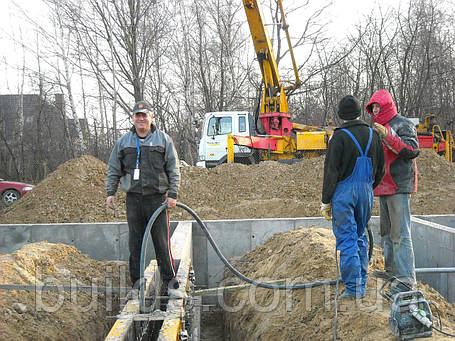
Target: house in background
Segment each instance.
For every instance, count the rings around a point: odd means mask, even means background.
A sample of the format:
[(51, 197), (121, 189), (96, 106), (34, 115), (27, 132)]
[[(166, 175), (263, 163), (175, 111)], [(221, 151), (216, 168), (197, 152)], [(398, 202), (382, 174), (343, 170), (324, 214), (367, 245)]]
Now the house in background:
[(36, 130), (41, 128), (46, 129), (62, 129), (64, 120), (64, 98), (62, 94), (56, 94), (52, 101), (48, 100), (43, 100), (39, 95), (31, 94), (23, 95), (0, 95), (0, 132), (9, 139), (15, 136), (19, 133), (19, 122), (21, 107), (23, 107), (24, 133), (30, 132), (31, 129)]
[[(78, 136), (73, 119), (68, 118), (65, 111), (65, 102), (63, 94), (57, 94), (44, 99), (36, 94), (16, 95), (0, 95), (0, 166), (0, 177), (11, 179), (24, 176), (22, 168), (31, 169), (36, 168), (45, 170), (39, 172), (45, 174), (30, 174), (31, 178), (42, 177), (50, 170), (54, 170), (59, 164), (73, 157), (74, 151), (73, 145), (77, 142)], [(83, 119), (78, 120), (85, 134), (88, 123)], [(21, 135), (20, 112), (23, 116), (22, 139)], [(17, 155), (20, 151), (22, 156), (20, 161), (16, 160)]]

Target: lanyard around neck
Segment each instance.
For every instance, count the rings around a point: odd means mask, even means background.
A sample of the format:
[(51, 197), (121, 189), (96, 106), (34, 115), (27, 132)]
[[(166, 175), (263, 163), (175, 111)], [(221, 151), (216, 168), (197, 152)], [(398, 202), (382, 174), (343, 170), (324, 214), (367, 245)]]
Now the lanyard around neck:
[(136, 169), (139, 169), (140, 152), (140, 141), (138, 135), (137, 137), (137, 152), (136, 165)]

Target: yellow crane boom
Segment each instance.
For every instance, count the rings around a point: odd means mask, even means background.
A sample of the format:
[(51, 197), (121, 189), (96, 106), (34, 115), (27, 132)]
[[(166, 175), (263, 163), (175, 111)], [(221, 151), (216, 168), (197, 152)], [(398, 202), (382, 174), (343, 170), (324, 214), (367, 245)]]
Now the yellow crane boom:
[(314, 156), (327, 148), (327, 144), (331, 131), (321, 128), (292, 123), (288, 107), (287, 91), (297, 89), (301, 84), (298, 73), (298, 69), (293, 54), (293, 50), (283, 9), (282, 0), (277, 0), (282, 19), (282, 27), (285, 31), (296, 80), (294, 84), (285, 88), (279, 74), (277, 63), (269, 35), (265, 27), (265, 23), (257, 0), (242, 0), (250, 30), (255, 51), (262, 75), (263, 89), (259, 113), (259, 118), (264, 128), (265, 135), (259, 136), (240, 136), (228, 135), (227, 140), (227, 162), (234, 162), (234, 145), (245, 146), (251, 148), (252, 153), (260, 155), (260, 159), (298, 159), (310, 155)]

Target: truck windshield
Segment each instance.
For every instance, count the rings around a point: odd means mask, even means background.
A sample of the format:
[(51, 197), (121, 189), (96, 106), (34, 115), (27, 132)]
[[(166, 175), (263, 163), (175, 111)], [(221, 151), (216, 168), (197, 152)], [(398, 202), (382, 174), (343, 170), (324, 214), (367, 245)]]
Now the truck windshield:
[(232, 118), (230, 117), (211, 117), (208, 124), (208, 130), (207, 135), (209, 136), (220, 135), (231, 134), (232, 132)]

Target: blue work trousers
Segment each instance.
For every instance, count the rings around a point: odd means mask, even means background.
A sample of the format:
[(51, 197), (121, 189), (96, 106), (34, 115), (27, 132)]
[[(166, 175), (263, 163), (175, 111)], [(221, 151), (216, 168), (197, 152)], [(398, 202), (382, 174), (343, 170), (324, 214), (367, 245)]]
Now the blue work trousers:
[(402, 281), (412, 285), (416, 285), (414, 254), (411, 235), (410, 212), (410, 194), (396, 194), (394, 195), (380, 197), (380, 230), (382, 238), (382, 242), (384, 251), (385, 270), (391, 273)]
[(363, 190), (358, 189), (361, 186), (347, 186), (339, 183), (332, 200), (333, 230), (336, 240), (336, 247), (340, 252), (340, 264), (341, 278), (345, 284), (347, 293), (354, 296), (364, 296), (366, 287), (368, 266), (368, 240), (365, 231), (366, 226), (370, 218), (373, 204), (373, 194), (371, 186), (366, 185)]

